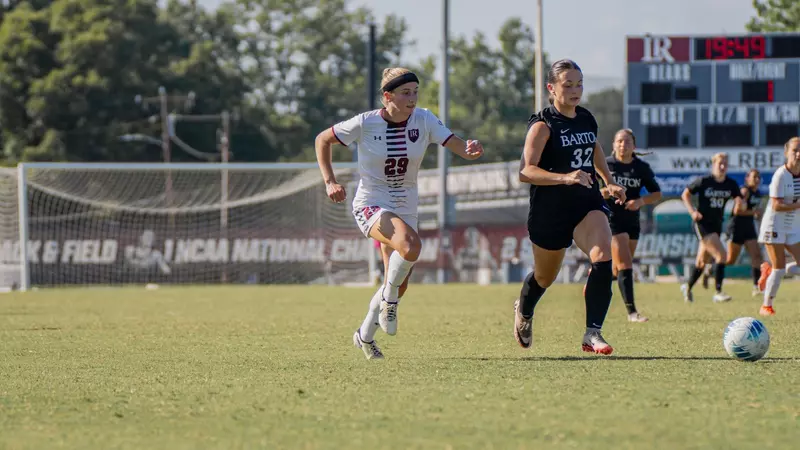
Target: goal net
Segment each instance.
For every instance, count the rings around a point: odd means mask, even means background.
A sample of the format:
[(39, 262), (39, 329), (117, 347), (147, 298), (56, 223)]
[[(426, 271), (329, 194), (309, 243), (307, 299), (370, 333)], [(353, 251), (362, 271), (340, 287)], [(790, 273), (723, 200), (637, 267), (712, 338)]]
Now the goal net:
[[(359, 177), (354, 164), (336, 164), (337, 180), (347, 188), (348, 201), (336, 204), (328, 200), (317, 164), (101, 164), (32, 163), (21, 165), (13, 174), (5, 173), (0, 184), (4, 200), (0, 200), (3, 217), (0, 229), (4, 273), (17, 274), (17, 283), (29, 286), (224, 283), (253, 284), (366, 283), (370, 281), (368, 260), (374, 252), (369, 241), (361, 235), (351, 215), (351, 200)], [(24, 250), (18, 243), (26, 237), (29, 245)], [(20, 263), (26, 255), (29, 264)]]

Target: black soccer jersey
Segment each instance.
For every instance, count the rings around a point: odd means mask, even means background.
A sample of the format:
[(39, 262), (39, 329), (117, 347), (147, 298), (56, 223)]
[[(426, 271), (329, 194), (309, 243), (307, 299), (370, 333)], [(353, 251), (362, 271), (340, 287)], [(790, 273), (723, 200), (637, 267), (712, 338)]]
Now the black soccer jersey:
[(727, 201), (736, 197), (741, 197), (739, 187), (735, 180), (727, 176), (722, 182), (717, 182), (711, 174), (697, 179), (687, 186), (691, 194), (697, 194), (698, 198), (698, 204), (697, 209), (703, 216), (702, 222), (707, 222), (722, 223), (724, 215), (724, 208)]
[(580, 106), (576, 107), (576, 116), (572, 118), (562, 115), (553, 105), (531, 116), (528, 123), (529, 128), (539, 121), (546, 123), (550, 131), (550, 136), (544, 148), (538, 166), (548, 172), (565, 174), (580, 169), (590, 174), (595, 181), (590, 189), (578, 184), (573, 185), (531, 186), (531, 203), (535, 198), (561, 198), (561, 202), (569, 202), (570, 198), (582, 198), (599, 194), (599, 188), (596, 181), (596, 176), (593, 160), (598, 127), (596, 120), (588, 110)]
[[(761, 194), (756, 190), (754, 190), (748, 187), (747, 190), (747, 197), (744, 202), (745, 207), (745, 211), (754, 211), (760, 207), (761, 199)], [(754, 220), (754, 216), (734, 216), (733, 219), (734, 222), (743, 223), (747, 222), (748, 223)]]
[[(631, 163), (623, 163), (616, 159), (613, 155), (606, 158), (606, 161), (615, 183), (626, 188), (626, 200), (633, 200), (641, 198), (641, 193), (643, 186), (649, 193), (660, 192), (660, 187), (655, 179), (655, 175), (649, 165), (644, 161), (636, 157), (634, 157)], [(624, 205), (619, 205), (613, 200), (607, 200), (612, 215), (625, 215), (638, 216), (638, 211), (632, 211), (626, 210)]]

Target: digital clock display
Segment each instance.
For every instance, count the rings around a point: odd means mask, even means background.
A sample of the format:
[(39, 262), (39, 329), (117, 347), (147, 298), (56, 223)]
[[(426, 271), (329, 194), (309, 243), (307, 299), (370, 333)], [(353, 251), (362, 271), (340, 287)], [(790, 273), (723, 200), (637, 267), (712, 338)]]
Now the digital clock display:
[(763, 59), (768, 57), (765, 37), (760, 35), (740, 37), (719, 37), (699, 38), (695, 40), (695, 60), (717, 60), (740, 59)]

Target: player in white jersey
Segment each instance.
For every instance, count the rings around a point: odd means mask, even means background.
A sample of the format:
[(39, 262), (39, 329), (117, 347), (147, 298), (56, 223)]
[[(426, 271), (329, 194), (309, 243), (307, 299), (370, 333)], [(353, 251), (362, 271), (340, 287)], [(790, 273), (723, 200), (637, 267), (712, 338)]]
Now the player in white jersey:
[(383, 108), (359, 114), (320, 133), (315, 142), (316, 154), (329, 198), (336, 203), (346, 201), (345, 189), (336, 181), (331, 163), (331, 144), (338, 142), (345, 146), (357, 141), (360, 181), (353, 202), (353, 214), (363, 234), (380, 242), (385, 268), (385, 281), (372, 298), (368, 312), (361, 326), (353, 335), (354, 345), (362, 349), (367, 359), (382, 359), (383, 355), (373, 337), (379, 325), (389, 336), (397, 333), (397, 305), (406, 289), (410, 273), (421, 252), (421, 242), (418, 232), (418, 208), (417, 177), (426, 149), (432, 144), (442, 145), (455, 154), (469, 160), (478, 159), (483, 153), (482, 145), (477, 141), (465, 141), (457, 137), (429, 110), (417, 107), (419, 79), (413, 72), (402, 68), (384, 69), (381, 85)]
[[(786, 164), (776, 170), (770, 183), (769, 194), (770, 199), (760, 225), (759, 242), (765, 245), (771, 265), (763, 264), (759, 286), (764, 292), (764, 300), (760, 310), (761, 315), (770, 316), (775, 314), (773, 303), (782, 279), (786, 273), (796, 275), (800, 274), (800, 267), (797, 262), (800, 261), (800, 212), (796, 211), (800, 208), (800, 137), (793, 137), (784, 145)], [(787, 265), (785, 251), (791, 254), (795, 261)]]

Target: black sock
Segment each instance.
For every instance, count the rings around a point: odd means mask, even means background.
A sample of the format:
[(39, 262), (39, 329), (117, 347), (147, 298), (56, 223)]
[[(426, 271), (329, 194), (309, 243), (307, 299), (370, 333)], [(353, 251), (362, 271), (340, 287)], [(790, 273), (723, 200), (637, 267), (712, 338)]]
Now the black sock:
[(521, 306), (521, 312), (524, 317), (532, 317), (535, 306), (546, 290), (546, 288), (541, 287), (536, 281), (533, 272), (531, 272), (524, 281), (520, 296)]
[(692, 289), (693, 287), (696, 283), (703, 273), (704, 268), (701, 268), (695, 267), (693, 272), (689, 279), (688, 283), (689, 289)]
[(760, 267), (752, 267), (752, 273), (753, 285), (757, 285), (759, 280), (761, 276), (761, 271)]
[(715, 270), (715, 287), (717, 292), (721, 292), (722, 288), (723, 281), (725, 276), (725, 269), (726, 265), (723, 263), (717, 263)]
[(618, 280), (619, 288), (625, 305), (627, 310), (628, 314), (632, 314), (636, 312), (636, 309), (634, 301), (633, 280), (633, 269), (624, 269), (619, 271)]
[(592, 328), (601, 329), (611, 302), (612, 292), (611, 286), (612, 282), (612, 265), (611, 261), (592, 263), (592, 271), (588, 278), (586, 285), (585, 306), (586, 304), (586, 328)]

